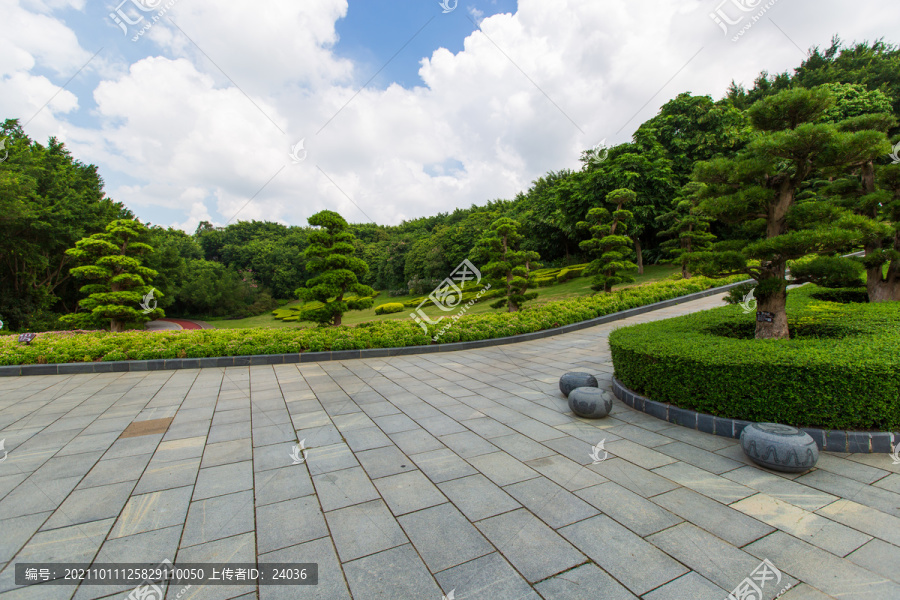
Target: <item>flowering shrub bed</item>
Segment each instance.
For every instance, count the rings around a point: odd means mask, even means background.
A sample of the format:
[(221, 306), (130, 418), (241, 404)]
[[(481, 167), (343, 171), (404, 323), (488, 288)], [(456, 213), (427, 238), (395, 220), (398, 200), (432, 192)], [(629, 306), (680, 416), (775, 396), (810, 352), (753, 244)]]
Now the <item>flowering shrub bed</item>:
[[(366, 323), (353, 327), (299, 329), (216, 329), (156, 332), (137, 331), (120, 333), (96, 332), (71, 335), (64, 333), (42, 333), (29, 345), (18, 343), (16, 336), (0, 336), (0, 365), (65, 363), (78, 362), (255, 355), (428, 345), (445, 323), (441, 321), (427, 332), (410, 319)], [(740, 279), (720, 280), (695, 277), (688, 280), (673, 279), (614, 292), (558, 301), (515, 313), (495, 313), (464, 316), (440, 335), (441, 343), (482, 340), (538, 331), (561, 326), (701, 291)]]

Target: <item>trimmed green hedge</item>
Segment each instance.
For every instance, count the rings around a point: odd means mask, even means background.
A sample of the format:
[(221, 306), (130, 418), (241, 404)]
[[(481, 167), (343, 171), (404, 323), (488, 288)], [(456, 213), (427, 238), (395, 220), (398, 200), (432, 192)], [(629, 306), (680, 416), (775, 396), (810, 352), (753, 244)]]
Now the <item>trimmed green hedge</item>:
[[(14, 336), (0, 336), (0, 365), (60, 363), (138, 359), (186, 358), (269, 354), (429, 345), (438, 330), (449, 322), (442, 320), (426, 332), (411, 319), (366, 322), (355, 327), (321, 327), (305, 329), (216, 329), (164, 332), (94, 332), (77, 334), (59, 333), (41, 334), (29, 345), (19, 344)], [(463, 316), (441, 335), (441, 343), (490, 339), (553, 328), (701, 291), (740, 279), (722, 280), (695, 277), (689, 280), (670, 279), (652, 284), (628, 288), (608, 294), (599, 294), (558, 301), (512, 313), (491, 313)]]
[(398, 313), (405, 311), (404, 303), (396, 302), (394, 303), (388, 303), (380, 305), (375, 308), (375, 314), (377, 315)]
[(824, 289), (809, 285), (790, 291), (787, 309), (791, 340), (755, 340), (754, 314), (745, 314), (737, 305), (614, 330), (609, 337), (616, 377), (627, 387), (651, 399), (714, 415), (760, 422), (777, 422), (800, 427), (900, 431), (900, 308), (894, 303), (866, 304), (842, 304), (815, 299)]

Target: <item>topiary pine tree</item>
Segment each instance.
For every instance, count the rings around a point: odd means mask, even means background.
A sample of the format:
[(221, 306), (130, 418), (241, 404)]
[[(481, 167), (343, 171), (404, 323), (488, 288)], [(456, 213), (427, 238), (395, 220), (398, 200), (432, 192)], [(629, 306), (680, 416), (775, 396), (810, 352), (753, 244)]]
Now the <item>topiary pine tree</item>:
[(520, 250), (519, 245), (524, 236), (517, 232), (521, 223), (505, 217), (492, 222), (490, 228), (478, 242), (473, 251), (473, 258), (478, 261), (487, 263), (481, 270), (493, 289), (505, 290), (504, 297), (491, 304), (491, 308), (499, 308), (506, 304), (509, 312), (517, 312), (525, 302), (532, 300), (538, 296), (537, 292), (527, 293), (528, 288), (535, 285), (533, 271), (541, 266), (536, 262), (540, 258), (538, 252)]
[[(353, 243), (356, 239), (347, 222), (335, 211), (323, 210), (308, 218), (309, 225), (320, 228), (311, 231), (308, 236), (309, 244), (303, 254), (307, 260), (306, 269), (315, 275), (306, 283), (306, 287), (295, 290), (297, 297), (305, 301), (317, 301), (323, 304), (320, 308), (303, 311), (303, 318), (325, 325), (340, 326), (345, 312), (370, 308), (373, 304), (374, 289), (360, 283), (358, 279), (368, 273), (370, 267), (361, 259), (356, 257)], [(347, 294), (355, 294), (355, 298), (347, 298)]]
[(60, 318), (62, 322), (73, 326), (85, 328), (94, 327), (108, 320), (111, 332), (124, 332), (126, 323), (133, 322), (141, 323), (165, 316), (163, 310), (158, 308), (148, 311), (138, 309), (147, 294), (153, 291), (148, 284), (159, 273), (142, 265), (141, 257), (153, 252), (153, 247), (139, 241), (149, 230), (137, 220), (121, 219), (108, 224), (104, 233), (97, 233), (76, 242), (76, 247), (66, 251), (80, 266), (72, 268), (70, 272), (74, 277), (95, 281), (81, 287), (81, 292), (90, 295), (79, 302), (79, 306), (89, 312), (69, 314)]
[[(821, 170), (843, 171), (884, 153), (887, 143), (884, 133), (874, 131), (843, 131), (834, 124), (820, 122), (823, 115), (835, 102), (830, 92), (822, 87), (810, 89), (800, 88), (786, 90), (755, 103), (748, 112), (757, 133), (750, 144), (734, 158), (723, 158), (697, 163), (693, 178), (708, 185), (699, 208), (703, 213), (725, 222), (744, 225), (747, 230), (758, 229), (760, 237), (716, 244), (711, 252), (694, 252), (689, 257), (689, 267), (708, 276), (747, 275), (757, 281), (755, 292), (757, 303), (756, 339), (788, 339), (789, 333), (786, 310), (787, 290), (787, 262), (812, 254), (830, 255), (860, 242), (860, 233), (835, 205), (813, 198), (797, 203), (798, 194), (805, 182)], [(791, 283), (803, 280), (794, 276)]]
[(656, 221), (667, 225), (668, 229), (659, 232), (657, 236), (673, 238), (661, 243), (660, 248), (672, 258), (663, 262), (680, 263), (684, 280), (692, 277), (688, 267), (688, 257), (690, 253), (709, 250), (716, 237), (709, 232), (710, 224), (710, 218), (698, 213), (697, 208), (704, 185), (692, 181), (683, 187), (679, 196), (674, 199), (672, 210), (656, 218)]
[(635, 200), (637, 195), (634, 191), (626, 189), (618, 189), (607, 194), (606, 201), (617, 206), (611, 215), (607, 209), (601, 207), (593, 208), (587, 213), (586, 220), (578, 223), (579, 228), (588, 229), (593, 237), (578, 244), (581, 249), (596, 257), (584, 271), (584, 275), (594, 275), (591, 288), (596, 291), (610, 292), (613, 286), (622, 283), (634, 282), (634, 278), (630, 273), (638, 269), (637, 265), (626, 258), (631, 252), (632, 240), (626, 235), (629, 223), (633, 220), (633, 215), (630, 211), (623, 209), (624, 205)]

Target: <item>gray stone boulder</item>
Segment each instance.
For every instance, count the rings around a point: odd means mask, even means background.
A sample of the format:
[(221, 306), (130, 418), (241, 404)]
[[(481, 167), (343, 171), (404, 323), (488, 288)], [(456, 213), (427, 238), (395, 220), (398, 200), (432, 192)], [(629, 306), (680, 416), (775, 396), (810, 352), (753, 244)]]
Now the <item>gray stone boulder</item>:
[(568, 397), (568, 404), (571, 411), (575, 414), (580, 417), (593, 419), (606, 417), (611, 410), (613, 402), (612, 395), (608, 392), (595, 387), (580, 387), (571, 391)]
[(560, 379), (559, 388), (564, 396), (568, 397), (572, 390), (582, 387), (598, 387), (598, 383), (595, 377), (590, 374), (582, 372), (572, 372), (564, 374)]
[(807, 471), (816, 465), (819, 454), (818, 447), (810, 435), (794, 427), (775, 423), (753, 423), (743, 429), (740, 438), (741, 446), (744, 452), (751, 461), (766, 468), (778, 471), (794, 473)]

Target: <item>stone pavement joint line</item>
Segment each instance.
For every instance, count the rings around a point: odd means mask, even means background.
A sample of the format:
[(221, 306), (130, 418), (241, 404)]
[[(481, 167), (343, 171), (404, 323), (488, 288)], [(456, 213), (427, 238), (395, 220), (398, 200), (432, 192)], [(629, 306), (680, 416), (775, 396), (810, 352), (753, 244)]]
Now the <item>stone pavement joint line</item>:
[[(766, 558), (781, 571), (781, 582), (765, 586), (763, 597), (770, 600), (786, 586), (784, 600), (900, 598), (900, 468), (888, 456), (823, 453), (818, 469), (803, 475), (774, 474), (746, 461), (736, 441), (682, 428), (635, 411), (616, 401), (610, 417), (593, 422), (573, 417), (556, 384), (564, 371), (591, 371), (608, 390), (613, 372), (607, 338), (614, 327), (675, 316), (722, 305), (718, 295), (552, 338), (450, 353), (286, 365), (0, 378), (0, 436), (9, 455), (0, 462), (0, 600), (128, 598), (129, 586), (14, 586), (15, 562), (317, 562), (318, 586), (195, 586), (180, 598), (413, 600), (470, 599), (566, 599), (723, 600)], [(597, 463), (590, 454), (602, 440), (608, 456)]]

